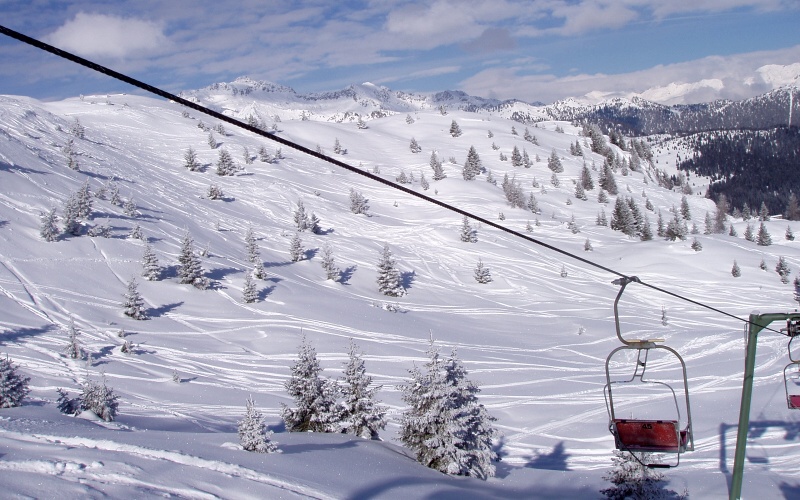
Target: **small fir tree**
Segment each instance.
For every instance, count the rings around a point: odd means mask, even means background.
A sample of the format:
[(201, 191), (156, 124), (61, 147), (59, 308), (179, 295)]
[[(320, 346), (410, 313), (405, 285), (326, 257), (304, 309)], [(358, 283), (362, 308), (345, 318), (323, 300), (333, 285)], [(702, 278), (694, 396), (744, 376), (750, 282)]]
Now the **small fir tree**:
[(666, 482), (662, 473), (643, 465), (651, 460), (651, 453), (638, 453), (638, 458), (626, 451), (614, 450), (614, 456), (612, 460), (614, 467), (611, 472), (602, 478), (611, 482), (614, 486), (600, 490), (601, 494), (612, 500), (635, 500), (678, 499), (683, 498), (671, 490), (665, 488)]
[(489, 283), (493, 280), (491, 276), (490, 269), (483, 264), (480, 258), (474, 270), (474, 277), (477, 282), (481, 284), (485, 284)]
[(433, 171), (433, 177), (434, 181), (442, 180), (447, 177), (443, 169), (442, 163), (438, 158), (435, 152), (431, 152), (430, 165)]
[(225, 148), (220, 149), (218, 159), (216, 165), (216, 171), (217, 175), (222, 176), (230, 176), (234, 175), (237, 169), (234, 163), (234, 161), (231, 155)]
[(148, 319), (144, 302), (138, 290), (138, 284), (134, 276), (131, 278), (127, 285), (127, 290), (124, 296), (124, 300), (122, 304), (124, 314), (127, 316), (137, 320), (144, 320)]
[(787, 226), (787, 228), (785, 234), (785, 239), (789, 241), (794, 241), (795, 237), (792, 231), (791, 226)]
[(74, 322), (74, 319), (70, 318), (67, 332), (68, 334), (68, 343), (64, 350), (66, 356), (71, 359), (86, 359), (86, 354), (78, 340), (79, 332)]
[(350, 190), (350, 209), (352, 213), (357, 214), (361, 214), (368, 215), (369, 207), (368, 200), (359, 192), (352, 188)]
[(464, 242), (474, 243), (478, 241), (477, 236), (477, 231), (471, 227), (469, 219), (467, 216), (463, 216), (461, 229), (460, 236), (461, 241)]
[(402, 285), (401, 275), (399, 271), (396, 267), (396, 261), (387, 243), (385, 244), (380, 254), (377, 267), (378, 271), (377, 283), (379, 292), (385, 295), (396, 297), (401, 296), (405, 294), (405, 290)]
[(157, 281), (160, 279), (162, 271), (157, 257), (151, 245), (146, 242), (144, 249), (142, 260), (142, 276), (149, 281)]
[(184, 154), (184, 166), (187, 170), (192, 171), (198, 171), (201, 166), (197, 158), (196, 152), (190, 147)]
[(558, 156), (555, 149), (552, 149), (551, 155), (548, 159), (548, 168), (554, 173), (560, 173), (564, 171), (564, 169), (559, 157)]
[(208, 280), (203, 275), (203, 269), (199, 258), (194, 251), (194, 242), (188, 231), (184, 235), (179, 256), (178, 276), (180, 284), (190, 284), (199, 289), (206, 289), (208, 286)]
[(760, 225), (756, 239), (757, 245), (762, 246), (768, 246), (772, 244), (771, 237), (765, 226), (763, 222)]
[(278, 452), (277, 444), (271, 440), (272, 432), (267, 430), (264, 421), (263, 415), (255, 408), (252, 396), (247, 398), (246, 407), (246, 411), (242, 420), (238, 422), (237, 427), (238, 434), (241, 446), (245, 451), (261, 453), (271, 453)]
[(775, 270), (777, 274), (781, 277), (781, 282), (785, 284), (789, 284), (789, 276), (791, 271), (784, 257), (780, 256), (777, 264)]
[(388, 408), (380, 404), (376, 399), (376, 393), (382, 386), (372, 387), (373, 383), (372, 377), (367, 375), (364, 362), (355, 344), (351, 338), (350, 343), (348, 360), (345, 364), (344, 374), (340, 384), (342, 400), (341, 405), (341, 420), (340, 425), (342, 432), (355, 435), (367, 439), (380, 440), (378, 431), (384, 429), (387, 423), (386, 416)]
[(58, 396), (56, 403), (57, 409), (62, 413), (68, 415), (77, 415), (80, 411), (80, 398), (71, 398), (68, 392), (61, 388), (56, 389)]
[(455, 120), (452, 120), (449, 132), (452, 137), (458, 137), (462, 135), (462, 132), (459, 125), (458, 124)]
[(206, 193), (206, 197), (211, 200), (219, 200), (224, 199), (224, 193), (222, 189), (216, 184), (211, 184), (208, 188)]
[(326, 280), (338, 281), (340, 278), (340, 270), (336, 265), (332, 249), (330, 245), (326, 243), (322, 249), (322, 257), (321, 264), (326, 275)]
[(248, 226), (245, 235), (244, 239), (245, 245), (245, 249), (247, 261), (254, 264), (260, 261), (260, 252), (256, 237), (252, 226)]
[(48, 212), (41, 213), (40, 218), (40, 235), (44, 240), (49, 242), (56, 241), (60, 233), (57, 225), (58, 219), (55, 208), (51, 208)]
[(100, 418), (107, 422), (113, 421), (116, 417), (118, 413), (118, 397), (114, 392), (112, 388), (108, 387), (105, 381), (99, 382), (95, 382), (91, 380), (87, 380), (83, 385), (80, 397), (80, 408), (84, 411), (88, 410), (92, 412)]
[(291, 261), (296, 262), (301, 261), (305, 253), (305, 251), (299, 233), (295, 233), (291, 240), (289, 249)]
[(409, 147), (411, 152), (414, 153), (418, 153), (422, 151), (421, 147), (418, 143), (415, 138), (412, 137)]
[(731, 273), (733, 277), (740, 277), (741, 275), (741, 270), (736, 260), (734, 260), (733, 265), (731, 271)]
[(695, 251), (701, 251), (702, 249), (703, 248), (701, 243), (695, 238), (694, 237), (692, 244), (691, 243), (691, 248)]
[(747, 241), (754, 242), (755, 240), (755, 236), (752, 225), (748, 223), (745, 230), (744, 235), (744, 236)]
[(482, 166), (480, 158), (474, 146), (470, 146), (462, 173), (463, 180), (474, 180), (477, 175), (479, 175), (482, 170)]
[(763, 257), (760, 262), (759, 267), (761, 270), (765, 271), (767, 270), (767, 266)]
[(19, 375), (17, 366), (6, 355), (5, 359), (0, 358), (0, 408), (8, 408), (20, 406), (23, 400), (30, 391), (29, 386), (30, 378)]
[(321, 376), (322, 369), (316, 356), (316, 351), (304, 336), (299, 347), (298, 359), (291, 368), (291, 377), (285, 382), (285, 387), (288, 393), (294, 400), (296, 408), (291, 408), (283, 403), (281, 413), (287, 430), (291, 432), (337, 432), (341, 415), (335, 401), (340, 393), (337, 384)]
[(244, 303), (255, 303), (258, 299), (258, 293), (256, 285), (254, 281), (251, 273), (246, 273), (243, 288), (242, 294)]

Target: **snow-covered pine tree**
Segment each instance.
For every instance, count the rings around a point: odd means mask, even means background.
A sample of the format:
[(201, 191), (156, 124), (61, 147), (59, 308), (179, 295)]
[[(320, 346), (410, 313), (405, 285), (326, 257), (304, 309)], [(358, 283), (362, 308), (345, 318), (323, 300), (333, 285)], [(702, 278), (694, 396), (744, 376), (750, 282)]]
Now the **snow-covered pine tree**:
[(609, 194), (614, 195), (618, 194), (618, 188), (614, 176), (611, 165), (606, 159), (605, 161), (599, 177), (599, 184), (601, 188), (609, 193)]
[(357, 214), (361, 214), (368, 215), (369, 206), (368, 201), (361, 193), (352, 188), (350, 190), (350, 209), (352, 213)]
[(299, 235), (299, 233), (295, 233), (290, 242), (290, 249), (289, 247), (290, 257), (292, 262), (296, 262), (301, 261), (305, 253), (305, 250), (302, 244), (302, 241)]
[(744, 238), (748, 241), (753, 242), (755, 241), (755, 236), (754, 234), (752, 225), (748, 223), (745, 230), (744, 234)]
[(673, 219), (668, 223), (665, 232), (665, 238), (670, 241), (681, 240), (681, 241), (685, 240), (688, 232), (688, 229), (685, 222), (676, 211), (673, 215)]
[(684, 194), (681, 199), (680, 211), (683, 218), (688, 221), (691, 220), (691, 213), (687, 198)]
[(638, 460), (630, 452), (614, 450), (614, 456), (612, 460), (614, 467), (611, 472), (602, 478), (610, 482), (615, 486), (600, 490), (600, 493), (610, 500), (679, 500), (687, 498), (667, 488), (663, 473), (642, 464), (651, 462), (651, 453), (638, 453)]
[(56, 389), (58, 395), (59, 395), (56, 402), (57, 408), (61, 413), (68, 415), (77, 415), (80, 411), (80, 398), (70, 398), (68, 392), (61, 388)]
[(476, 394), (478, 390), (475, 384), (466, 379), (466, 373), (454, 353), (449, 360), (443, 362), (432, 341), (423, 370), (416, 366), (410, 370), (411, 380), (399, 386), (403, 400), (410, 406), (401, 416), (400, 441), (414, 453), (418, 463), (447, 474), (467, 475), (485, 479), (494, 475), (495, 469), (491, 461), (498, 459), (491, 447), (491, 441), (496, 433), (489, 423), (493, 420), (477, 402)]
[(293, 213), (293, 220), (296, 227), (298, 231), (305, 231), (308, 227), (309, 220), (308, 215), (305, 210), (304, 205), (302, 200), (297, 200), (297, 207)]
[(559, 157), (558, 156), (555, 149), (552, 149), (551, 155), (548, 159), (548, 167), (552, 172), (556, 173), (560, 173), (564, 171), (564, 169)]
[(781, 282), (785, 284), (789, 283), (789, 275), (792, 273), (784, 257), (780, 256), (777, 264), (775, 270), (777, 274), (781, 277)]
[(584, 251), (592, 251), (593, 249), (593, 248), (589, 239), (588, 238), (585, 240), (584, 247)]
[(269, 453), (278, 452), (277, 444), (271, 440), (272, 432), (267, 430), (264, 421), (263, 415), (255, 408), (252, 396), (247, 398), (246, 407), (246, 411), (242, 420), (238, 422), (237, 427), (238, 434), (241, 446), (246, 451), (261, 453)]
[(199, 289), (206, 289), (208, 286), (208, 280), (203, 275), (203, 269), (199, 258), (194, 251), (194, 242), (188, 231), (184, 235), (178, 261), (179, 261), (178, 272), (179, 282), (182, 284), (190, 284)]
[(251, 273), (245, 273), (245, 279), (243, 287), (243, 301), (246, 303), (255, 303), (258, 299), (258, 293), (256, 285), (254, 281)]
[(211, 149), (215, 149), (218, 147), (218, 143), (216, 140), (212, 131), (209, 131), (207, 139), (208, 144)]
[(24, 377), (17, 372), (17, 366), (6, 355), (5, 359), (0, 358), (0, 408), (8, 408), (20, 406), (24, 398), (30, 391), (28, 386), (30, 378)]
[(446, 174), (445, 173), (441, 162), (434, 151), (431, 154), (430, 161), (430, 165), (433, 171), (433, 177), (434, 181), (440, 180), (446, 178)]
[(768, 221), (770, 220), (770, 216), (769, 211), (764, 201), (762, 201), (759, 211), (759, 221), (764, 222), (764, 221)]
[(575, 185), (575, 189), (574, 194), (575, 198), (581, 200), (585, 201), (588, 199), (583, 186), (581, 182), (577, 182)]
[(338, 281), (340, 278), (340, 270), (336, 265), (332, 249), (330, 245), (326, 243), (322, 249), (322, 255), (321, 264), (326, 274), (326, 280)]
[(514, 167), (519, 167), (523, 166), (523, 159), (518, 147), (515, 145), (513, 148), (511, 156), (511, 162)]
[(458, 137), (463, 134), (459, 126), (455, 120), (452, 120), (449, 132), (452, 137)]
[(142, 276), (149, 281), (157, 281), (160, 279), (162, 271), (157, 257), (152, 247), (149, 243), (146, 243), (144, 248), (142, 260)]
[(338, 138), (335, 138), (334, 147), (333, 149), (335, 154), (342, 154), (343, 149)]
[(224, 193), (222, 189), (216, 184), (211, 184), (208, 188), (206, 193), (206, 197), (211, 200), (217, 200), (224, 199)]
[(380, 404), (376, 399), (376, 393), (382, 386), (372, 387), (372, 377), (367, 375), (364, 362), (354, 341), (351, 338), (350, 343), (348, 360), (345, 364), (344, 375), (340, 383), (342, 400), (340, 404), (342, 409), (340, 426), (342, 432), (355, 435), (363, 438), (376, 440), (380, 439), (378, 431), (384, 429), (387, 423), (386, 416), (388, 408)]
[(219, 152), (218, 159), (216, 165), (216, 171), (217, 175), (222, 176), (231, 176), (235, 174), (237, 168), (231, 155), (225, 148), (221, 148)]
[(118, 396), (114, 394), (113, 389), (107, 386), (105, 379), (101, 383), (92, 381), (87, 379), (82, 388), (82, 393), (80, 397), (80, 404), (81, 410), (89, 410), (102, 419), (107, 422), (114, 420), (118, 412)]
[(430, 186), (430, 185), (428, 181), (425, 176), (424, 172), (421, 173), (420, 181), (420, 185), (423, 189), (424, 190), (428, 190)]
[(734, 260), (733, 265), (731, 271), (731, 273), (733, 277), (740, 277), (741, 275), (741, 270), (736, 260)]
[(794, 241), (795, 237), (792, 231), (791, 226), (787, 226), (787, 228), (785, 232), (785, 239), (788, 241)]
[(620, 231), (630, 237), (635, 235), (637, 231), (636, 222), (629, 205), (625, 200), (623, 196), (618, 196), (616, 200), (614, 209), (612, 213), (610, 224), (610, 228), (614, 230)]
[(248, 226), (244, 237), (246, 256), (248, 262), (253, 263), (257, 263), (260, 259), (260, 252), (254, 231), (252, 226)]
[(134, 276), (131, 278), (127, 285), (127, 290), (124, 296), (124, 301), (122, 302), (123, 312), (127, 316), (137, 320), (144, 320), (148, 319), (145, 307), (144, 302), (138, 290), (138, 284)]
[(137, 207), (132, 197), (126, 200), (123, 204), (123, 213), (131, 218), (136, 218), (138, 215)]
[(86, 220), (91, 219), (92, 208), (93, 204), (93, 198), (91, 193), (88, 179), (87, 178), (76, 193), (77, 207), (77, 213), (78, 217)]
[(701, 251), (702, 249), (703, 248), (701, 243), (695, 237), (691, 245), (691, 248), (695, 251)]
[(480, 257), (474, 271), (474, 277), (477, 282), (481, 284), (485, 284), (489, 283), (493, 280), (491, 276), (490, 269), (484, 265)]
[(601, 211), (598, 214), (596, 220), (596, 225), (601, 226), (608, 226), (608, 222), (607, 217), (605, 211), (601, 207)]
[(772, 244), (771, 236), (767, 230), (765, 224), (761, 222), (756, 239), (757, 245), (762, 246), (768, 246)]
[(190, 148), (184, 153), (184, 166), (187, 170), (192, 171), (196, 171), (200, 169), (200, 164), (197, 158), (196, 153), (192, 147), (188, 147)]
[(767, 270), (767, 266), (763, 257), (762, 258), (759, 265), (759, 267), (760, 269), (765, 271)]
[(462, 220), (462, 224), (461, 228), (460, 237), (461, 241), (464, 242), (474, 243), (478, 241), (477, 236), (477, 231), (472, 228), (468, 217), (464, 216)]
[(273, 157), (269, 153), (266, 147), (262, 145), (259, 149), (258, 152), (258, 156), (260, 161), (266, 163), (272, 163), (273, 161)]
[(71, 359), (85, 359), (86, 355), (77, 338), (79, 333), (74, 321), (71, 317), (68, 327), (68, 343), (64, 350), (66, 356)]
[(422, 151), (422, 149), (414, 137), (412, 137), (409, 147), (411, 152), (414, 153), (418, 153)]
[(482, 171), (481, 160), (474, 146), (470, 146), (462, 173), (463, 180), (473, 180)]
[(540, 208), (539, 210), (538, 201), (532, 191), (529, 195), (526, 205), (527, 209), (531, 211), (532, 213), (536, 214), (540, 213)]
[(289, 395), (294, 399), (296, 408), (290, 408), (282, 403), (281, 415), (289, 432), (336, 432), (340, 422), (340, 408), (336, 405), (336, 400), (339, 394), (339, 388), (336, 383), (321, 376), (322, 369), (316, 356), (316, 350), (303, 335), (297, 360), (291, 368), (291, 377), (285, 382), (285, 387)]
[(377, 267), (378, 273), (377, 282), (379, 291), (385, 295), (396, 297), (401, 296), (405, 294), (405, 290), (402, 285), (401, 275), (396, 266), (396, 261), (393, 256), (388, 244), (385, 244), (380, 254)]
[(524, 169), (525, 168), (531, 168), (532, 164), (531, 160), (526, 150), (523, 147), (522, 160)]
[(62, 210), (62, 215), (63, 229), (64, 233), (77, 236), (80, 235), (81, 227), (79, 219), (79, 207), (77, 198), (75, 194), (71, 194), (64, 203)]
[(53, 206), (49, 211), (40, 214), (40, 236), (46, 241), (50, 242), (54, 241), (58, 238), (59, 232), (57, 224), (58, 218), (56, 214), (56, 210)]

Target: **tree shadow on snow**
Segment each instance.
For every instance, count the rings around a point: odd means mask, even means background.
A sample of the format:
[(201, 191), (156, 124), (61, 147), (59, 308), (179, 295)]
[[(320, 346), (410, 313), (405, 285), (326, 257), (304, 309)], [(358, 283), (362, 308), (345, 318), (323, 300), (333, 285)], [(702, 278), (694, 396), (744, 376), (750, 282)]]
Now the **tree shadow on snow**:
[(307, 249), (304, 253), (305, 259), (303, 260), (310, 260), (314, 258), (317, 254), (319, 250), (318, 248), (313, 248), (315, 249)]
[(287, 266), (295, 263), (291, 261), (282, 261), (280, 262), (264, 262), (263, 264), (265, 268), (276, 267), (280, 267)]
[(567, 464), (567, 459), (569, 455), (565, 453), (563, 441), (555, 445), (550, 453), (543, 454), (541, 453), (531, 458), (525, 467), (529, 468), (549, 470), (567, 471), (570, 470)]
[(92, 366), (96, 366), (108, 363), (107, 361), (102, 359), (110, 355), (113, 351), (116, 346), (104, 346), (97, 352), (91, 353), (90, 356)]
[(353, 448), (358, 446), (358, 443), (355, 439), (340, 443), (317, 443), (295, 444), (281, 444), (280, 448), (283, 454), (295, 454), (316, 451), (326, 451)]
[(30, 168), (17, 165), (12, 165), (8, 163), (0, 161), (0, 171), (6, 171), (10, 172), (15, 171), (26, 174), (50, 175), (50, 172), (41, 171)]
[(13, 330), (0, 332), (0, 345), (17, 342), (21, 339), (47, 333), (53, 330), (57, 330), (58, 327), (51, 325), (46, 325), (36, 328), (21, 328)]
[(262, 301), (272, 294), (276, 287), (274, 286), (269, 286), (264, 288), (258, 292), (258, 300)]
[(800, 498), (800, 485), (791, 485), (787, 483), (782, 482), (779, 486), (781, 492), (786, 500)]
[(242, 270), (235, 268), (230, 267), (228, 268), (215, 268), (210, 270), (206, 272), (205, 276), (210, 279), (217, 280), (221, 280), (231, 275), (242, 273)]
[(353, 265), (346, 268), (340, 271), (340, 276), (338, 281), (343, 284), (347, 284), (354, 274), (357, 269), (357, 265)]
[(148, 314), (151, 318), (155, 318), (163, 316), (168, 313), (176, 309), (185, 303), (182, 301), (178, 302), (169, 304), (165, 304), (161, 306), (149, 309)]
[(408, 289), (412, 288), (412, 284), (414, 283), (416, 276), (415, 271), (407, 271), (401, 273), (401, 282), (404, 289)]
[(8, 224), (8, 221), (2, 220), (0, 220), (0, 228), (2, 228)]

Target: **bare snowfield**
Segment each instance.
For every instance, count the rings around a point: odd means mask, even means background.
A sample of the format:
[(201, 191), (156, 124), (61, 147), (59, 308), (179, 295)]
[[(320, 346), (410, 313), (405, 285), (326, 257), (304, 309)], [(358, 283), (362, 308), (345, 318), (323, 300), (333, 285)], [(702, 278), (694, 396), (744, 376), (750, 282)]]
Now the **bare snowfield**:
[[(460, 242), (461, 216), (286, 148), (279, 162), (243, 164), (243, 146), (254, 156), (262, 144), (274, 153), (276, 144), (229, 127), (214, 150), (197, 123), (216, 124), (192, 110), (186, 118), (177, 104), (135, 95), (111, 95), (44, 103), (27, 98), (0, 96), (0, 346), (30, 379), (32, 392), (22, 407), (0, 410), (0, 482), (7, 497), (368, 498), (592, 498), (605, 486), (614, 445), (603, 396), (605, 357), (616, 345), (612, 308), (615, 276), (491, 228), (477, 227), (478, 243)], [(594, 223), (602, 207), (610, 219), (614, 202), (598, 204), (596, 187), (583, 202), (573, 192), (584, 160), (567, 152), (581, 130), (566, 123), (543, 122), (530, 128), (540, 145), (522, 140), (524, 125), (486, 113), (416, 111), (409, 125), (405, 112), (369, 121), (366, 131), (349, 122), (287, 119), (277, 123), (281, 136), (332, 155), (336, 138), (348, 152), (338, 159), (393, 180), (402, 171), (418, 180), (423, 172), (432, 186), (425, 194), (474, 213), (520, 231), (531, 221), (534, 237), (605, 266), (744, 318), (752, 311), (783, 312), (795, 309), (791, 285), (782, 284), (773, 267), (783, 255), (795, 275), (800, 268), (800, 243), (783, 239), (788, 222), (775, 218), (766, 223), (774, 244), (763, 248), (743, 238), (746, 221), (733, 221), (739, 236), (697, 234), (704, 250), (695, 252), (687, 241), (638, 241)], [(667, 471), (670, 489), (697, 498), (727, 498), (735, 443), (744, 356), (743, 323), (633, 283), (620, 303), (625, 329), (637, 338), (663, 337), (687, 362), (696, 451), (681, 456), (681, 467)], [(497, 476), (488, 480), (447, 476), (418, 465), (395, 438), (404, 404), (396, 385), (408, 379), (408, 369), (423, 362), (431, 335), (444, 354), (456, 348), (501, 434)], [(355, 340), (391, 414), (380, 443), (342, 435), (285, 433), (279, 405), (292, 403), (284, 388), (303, 333), (316, 348), (327, 377), (341, 376), (349, 339)], [(767, 331), (760, 336), (743, 493), (746, 498), (800, 498), (800, 418), (786, 408), (782, 369), (787, 362), (786, 337)], [(94, 199), (92, 224), (109, 224), (112, 237), (70, 236), (48, 244), (39, 235), (39, 213), (61, 205), (88, 178), (93, 193), (112, 178), (124, 199), (133, 198), (140, 215), (133, 219), (107, 200)], [(121, 398), (117, 421), (61, 415), (54, 404), (58, 386), (75, 393), (86, 378), (105, 380)], [(461, 179), (461, 167), (472, 144), (499, 184), (506, 172), (536, 195), (542, 214), (508, 206), (499, 185)], [(283, 453), (264, 455), (241, 451), (235, 431), (249, 394), (265, 416)], [(615, 176), (621, 193), (644, 205), (644, 193), (668, 221), (671, 206), (680, 206), (681, 193), (664, 190), (641, 172)], [(175, 268), (184, 232), (191, 233), (213, 287), (203, 291), (177, 283)], [(241, 298), (245, 274), (250, 270), (242, 240), (249, 224), (256, 232), (268, 277), (259, 283), (259, 301), (247, 305)], [(387, 243), (397, 259), (408, 294), (396, 299), (379, 294), (375, 281), (379, 250)], [(297, 200), (321, 219), (322, 234), (301, 233), (307, 259), (291, 263), (288, 250)], [(140, 279), (143, 243), (127, 236), (138, 222), (166, 270), (161, 282)], [(120, 304), (130, 276), (136, 276), (151, 319), (139, 322), (124, 316)], [(62, 150), (75, 117), (86, 129), (85, 139), (73, 139), (81, 171), (69, 170)], [(62, 356), (72, 318), (90, 358), (80, 363)], [(328, 242), (344, 275), (341, 283), (325, 281), (318, 250)], [(514, 145), (541, 159), (528, 170), (499, 160), (500, 151), (509, 156)], [(214, 164), (224, 147), (244, 169), (232, 177), (216, 176)], [(700, 228), (714, 203), (697, 194), (688, 197), (693, 219)], [(371, 217), (349, 212), (350, 188), (369, 198)], [(547, 158), (555, 148), (564, 165), (559, 187), (551, 186)], [(635, 394), (617, 410), (630, 415), (659, 401)], [(434, 183), (428, 161), (435, 149), (449, 177)], [(479, 285), (472, 276), (479, 257), (490, 268), (494, 282)], [(193, 173), (183, 168), (183, 154), (191, 146), (205, 168)], [(136, 348), (133, 354), (120, 353), (122, 328)], [(223, 188), (224, 201), (204, 197), (211, 183)], [(587, 164), (602, 167), (602, 157), (584, 148)], [(447, 134), (453, 119), (464, 132), (456, 139)], [(734, 258), (743, 269), (740, 279), (730, 276)], [(413, 136), (424, 150), (416, 155), (408, 150)], [(573, 214), (581, 232), (575, 234), (566, 227)], [(674, 366), (662, 365), (666, 377), (675, 377)], [(647, 212), (655, 233), (656, 214)], [(586, 238), (594, 251), (583, 252)]]

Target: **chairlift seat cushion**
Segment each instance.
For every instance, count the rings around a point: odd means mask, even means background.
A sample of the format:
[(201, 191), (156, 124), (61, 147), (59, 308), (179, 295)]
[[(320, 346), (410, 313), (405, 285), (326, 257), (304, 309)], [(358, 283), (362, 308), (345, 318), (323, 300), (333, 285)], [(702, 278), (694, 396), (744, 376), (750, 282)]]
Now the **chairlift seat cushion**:
[(794, 409), (800, 409), (800, 395), (790, 395), (789, 398), (789, 408)]
[(688, 440), (688, 430), (679, 430), (677, 420), (642, 420), (614, 419), (613, 424), (618, 448), (631, 451), (678, 453), (685, 451)]

